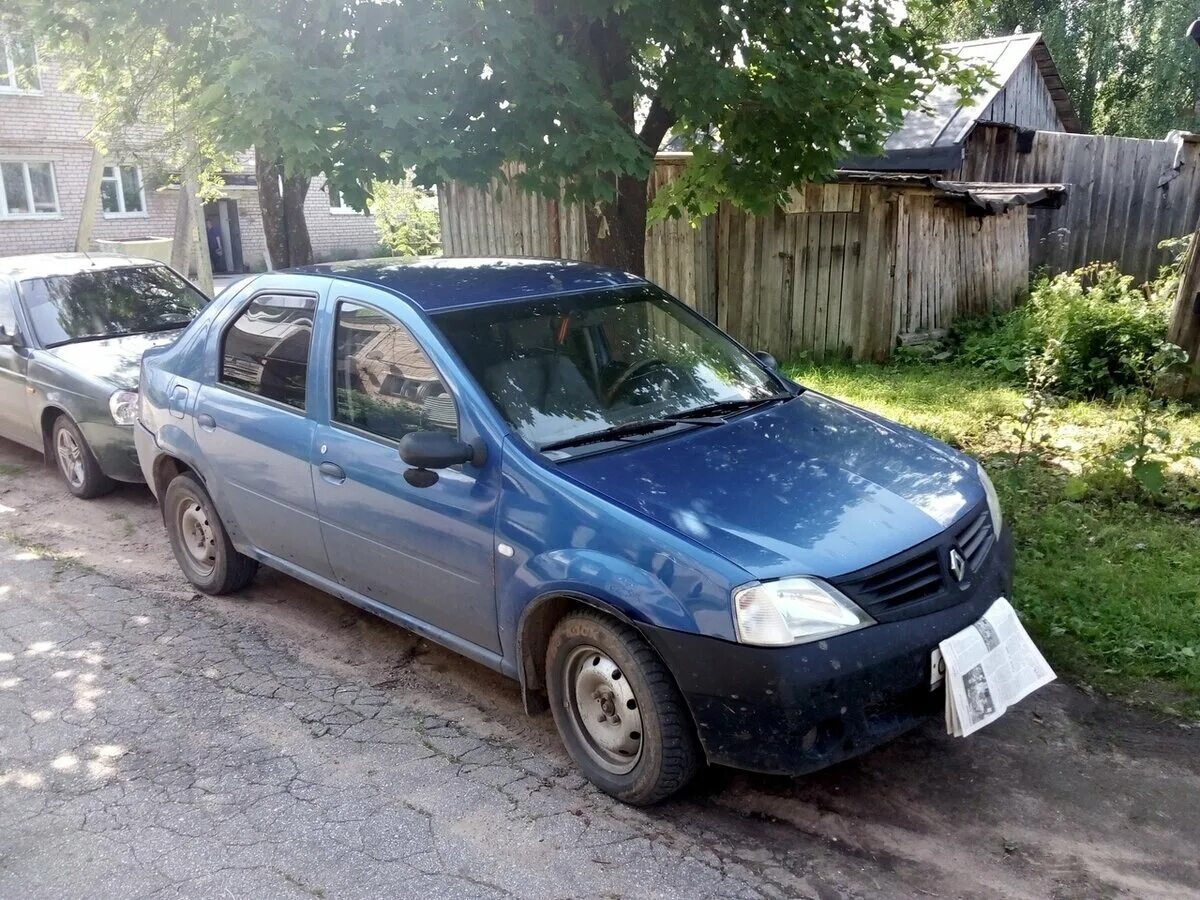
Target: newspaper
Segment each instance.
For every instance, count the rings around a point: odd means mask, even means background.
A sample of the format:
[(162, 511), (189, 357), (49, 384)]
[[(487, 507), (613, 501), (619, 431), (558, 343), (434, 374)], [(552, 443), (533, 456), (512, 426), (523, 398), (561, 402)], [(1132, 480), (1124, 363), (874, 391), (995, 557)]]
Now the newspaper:
[[(978, 622), (942, 641), (939, 646), (946, 680), (946, 723), (948, 733), (954, 736), (967, 736), (997, 719), (1010, 707), (1035, 690), (1055, 679), (1055, 674), (1029, 637), (1009, 602), (1001, 596)], [(935, 650), (935, 676), (938, 669)]]

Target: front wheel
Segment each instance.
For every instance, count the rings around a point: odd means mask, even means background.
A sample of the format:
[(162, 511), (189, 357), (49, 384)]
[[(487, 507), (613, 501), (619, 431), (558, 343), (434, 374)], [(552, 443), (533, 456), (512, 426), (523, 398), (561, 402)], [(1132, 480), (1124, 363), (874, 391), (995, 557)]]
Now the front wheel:
[(546, 656), (546, 680), (554, 719), (569, 754), (591, 782), (611, 796), (634, 805), (650, 805), (685, 787), (702, 765), (701, 753), (687, 709), (671, 674), (634, 628), (597, 612), (583, 611), (564, 617), (551, 635)]
[(230, 593), (241, 589), (251, 581), (257, 569), (257, 562), (235, 550), (209, 496), (197, 478), (184, 472), (171, 480), (163, 495), (162, 506), (168, 537), (178, 564), (189, 581), (202, 592), (214, 595)]
[(92, 499), (111, 492), (115, 487), (115, 482), (102, 471), (91, 449), (79, 428), (66, 414), (59, 416), (52, 427), (51, 439), (56, 465), (70, 492), (81, 499)]

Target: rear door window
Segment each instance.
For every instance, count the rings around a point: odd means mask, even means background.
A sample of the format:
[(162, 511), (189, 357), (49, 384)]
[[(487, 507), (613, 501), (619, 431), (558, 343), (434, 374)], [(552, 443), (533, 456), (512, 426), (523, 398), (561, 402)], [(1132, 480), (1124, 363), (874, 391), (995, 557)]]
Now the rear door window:
[(225, 333), (221, 353), (220, 382), (226, 385), (302, 411), (306, 409), (306, 384), (316, 299), (312, 296), (265, 294), (254, 297)]

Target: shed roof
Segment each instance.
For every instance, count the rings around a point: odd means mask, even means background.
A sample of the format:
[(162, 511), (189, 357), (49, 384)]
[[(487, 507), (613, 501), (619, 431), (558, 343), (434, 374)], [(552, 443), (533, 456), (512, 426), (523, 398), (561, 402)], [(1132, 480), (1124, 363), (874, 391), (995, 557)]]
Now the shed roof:
[(986, 65), (993, 73), (981, 92), (962, 106), (957, 88), (950, 85), (938, 85), (923, 99), (922, 107), (909, 111), (900, 127), (885, 141), (883, 157), (869, 160), (857, 159), (846, 164), (863, 168), (916, 169), (953, 169), (961, 163), (962, 149), (972, 129), (1025, 60), (1032, 57), (1050, 94), (1065, 131), (1077, 132), (1083, 129), (1041, 33), (1035, 32), (944, 44), (943, 49), (954, 53), (965, 62)]

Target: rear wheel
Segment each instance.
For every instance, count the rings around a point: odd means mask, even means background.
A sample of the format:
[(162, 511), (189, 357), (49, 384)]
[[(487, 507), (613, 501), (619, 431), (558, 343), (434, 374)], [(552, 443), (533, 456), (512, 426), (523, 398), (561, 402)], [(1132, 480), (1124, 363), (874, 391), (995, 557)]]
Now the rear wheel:
[(51, 434), (51, 442), (57, 468), (71, 493), (82, 499), (92, 499), (111, 492), (115, 487), (115, 482), (105, 475), (77, 425), (67, 415), (60, 415), (55, 422)]
[(566, 616), (551, 634), (546, 656), (546, 679), (553, 715), (567, 750), (589, 780), (611, 796), (634, 805), (651, 805), (684, 787), (702, 766), (701, 753), (687, 709), (671, 674), (634, 628), (596, 612), (583, 611)]
[(163, 497), (164, 520), (175, 557), (188, 580), (202, 592), (217, 595), (234, 592), (246, 586), (252, 579), (257, 569), (257, 563), (234, 548), (207, 492), (193, 475), (185, 473), (176, 476), (168, 485)]

